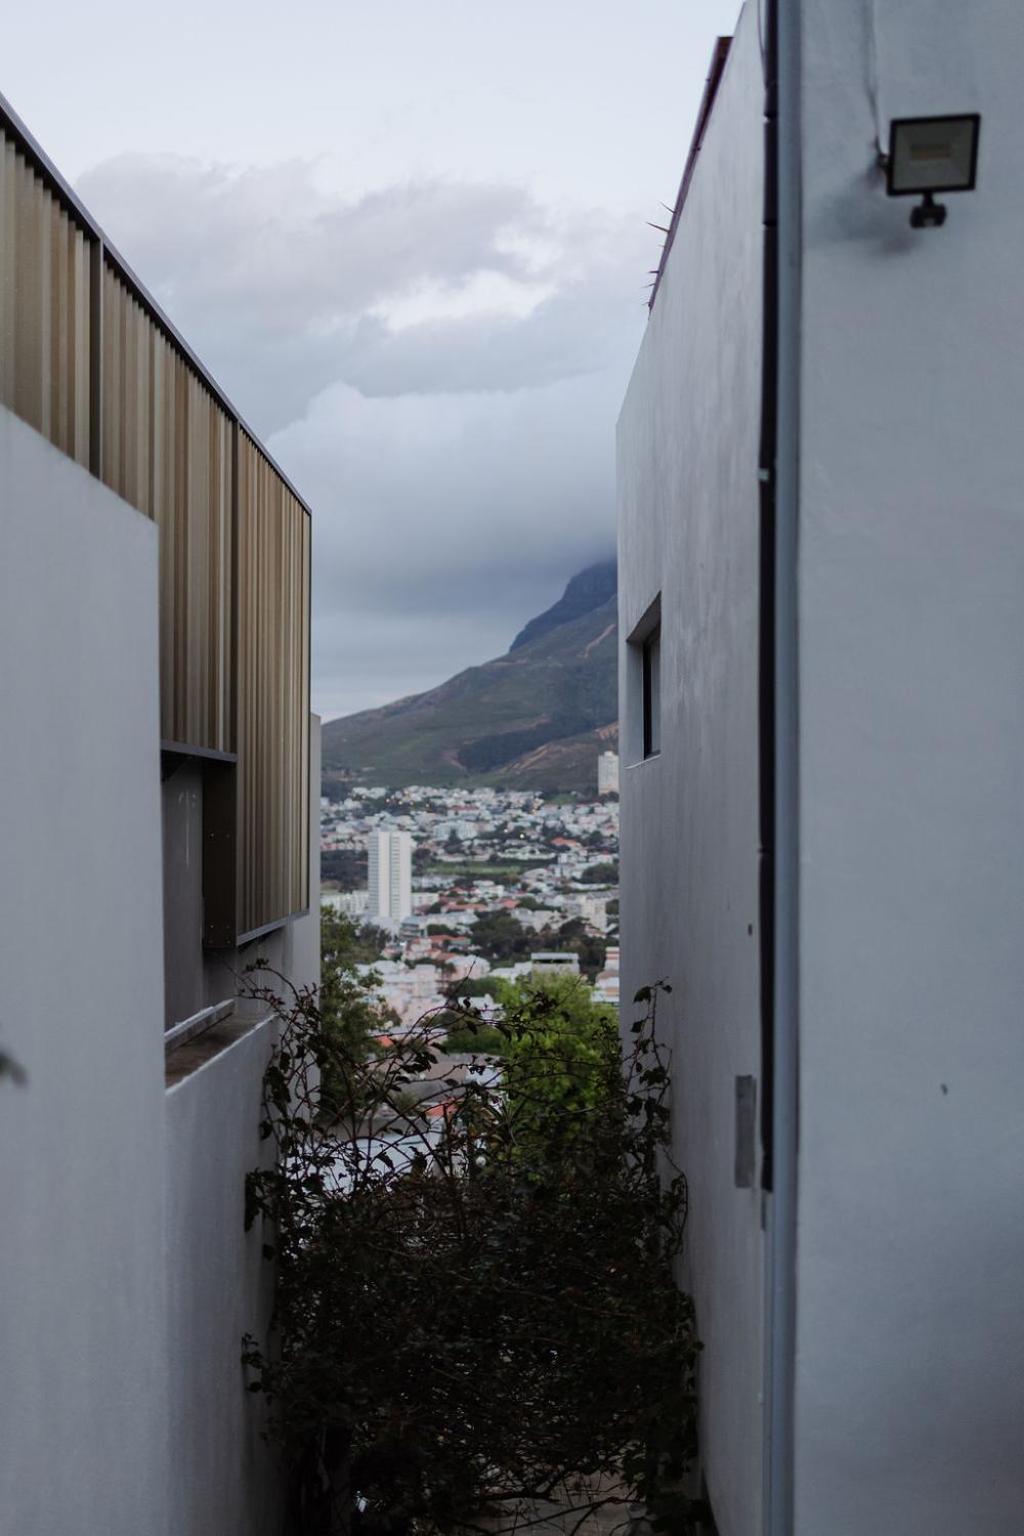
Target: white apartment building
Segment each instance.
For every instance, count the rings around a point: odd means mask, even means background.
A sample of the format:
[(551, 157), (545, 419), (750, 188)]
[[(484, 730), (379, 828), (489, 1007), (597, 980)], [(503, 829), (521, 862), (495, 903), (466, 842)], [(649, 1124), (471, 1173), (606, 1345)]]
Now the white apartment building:
[(514, 910), (513, 915), (517, 921), (524, 929), (538, 933), (555, 926), (564, 921), (565, 914), (561, 910), (549, 909), (532, 910), (520, 907)]
[(368, 914), (371, 919), (399, 923), (413, 913), (412, 884), (412, 837), (407, 831), (381, 830), (370, 834), (367, 844), (368, 860), (368, 887), (369, 893)]
[(364, 918), (367, 914), (369, 909), (369, 893), (363, 889), (349, 892), (336, 892), (325, 894), (322, 898), (323, 904), (330, 906), (341, 915), (354, 919)]
[(612, 793), (619, 794), (619, 757), (617, 753), (609, 750), (601, 753), (598, 758), (597, 771), (597, 786), (599, 796)]
[(565, 898), (564, 917), (580, 919), (599, 932), (604, 932), (607, 926), (607, 908), (608, 896), (604, 894), (579, 893)]
[[(673, 1151), (690, 1184), (685, 1274), (703, 1343), (700, 1374), (701, 1457), (718, 1536), (1007, 1536), (1024, 1528), (1024, 1115), (1024, 941), (1024, 431), (1024, 118), (1024, 29), (1019, 1), (750, 0), (714, 59), (654, 291), (649, 323), (618, 425), (623, 999), (666, 977), (657, 1019), (674, 1048)], [(979, 113), (975, 190), (942, 191), (970, 179)]]

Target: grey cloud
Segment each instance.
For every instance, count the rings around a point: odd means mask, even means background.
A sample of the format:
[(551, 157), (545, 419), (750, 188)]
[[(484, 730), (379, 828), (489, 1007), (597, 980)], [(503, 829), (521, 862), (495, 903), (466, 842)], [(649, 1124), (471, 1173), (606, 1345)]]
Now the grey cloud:
[(372, 319), (353, 334), (345, 364), (346, 378), (367, 395), (394, 394), (409, 392), (506, 390), (532, 387), (614, 366), (634, 346), (643, 297), (638, 285), (631, 293), (628, 284), (639, 268), (623, 261), (613, 273), (589, 274), (585, 281), (573, 282), (543, 301), (531, 314), (521, 319), (506, 316), (474, 317), (454, 321), (425, 323), (396, 332)]
[(476, 274), (489, 271), (526, 282), (537, 277), (536, 263), (506, 237), (543, 237), (550, 232), (544, 212), (521, 188), (437, 181), (385, 188), (350, 202), (329, 198), (317, 187), (313, 166), (305, 163), (241, 170), (167, 156), (124, 155), (100, 165), (79, 179), (79, 190), (122, 251), (186, 335), (202, 339), (202, 356), (259, 431), (268, 431), (294, 418), (321, 387), (346, 374), (349, 354), (371, 352), (385, 331), (367, 310), (427, 282), (458, 288)]
[[(196, 338), (205, 360), (258, 431), (269, 432), (297, 418), (316, 393), (341, 378), (370, 394), (521, 388), (605, 366), (634, 338), (642, 300), (644, 228), (586, 214), (555, 217), (520, 188), (434, 181), (379, 190), (351, 203), (328, 198), (316, 185), (314, 167), (303, 162), (245, 171), (167, 156), (124, 155), (82, 176), (78, 189), (185, 334)], [(553, 280), (557, 291), (524, 321), (500, 314), (426, 323), (394, 331), (370, 310), (428, 282), (458, 289), (477, 274), (495, 272), (519, 281)], [(540, 239), (555, 253), (545, 262), (523, 252), (524, 236), (534, 253)]]
[[(390, 693), (410, 691), (506, 649), (522, 622), (554, 599), (568, 575), (614, 548), (612, 437), (619, 378), (604, 372), (512, 394), (419, 396), (366, 399), (348, 386), (333, 387), (318, 400), (306, 419), (275, 436), (272, 445), (319, 510), (314, 533), (315, 596), (324, 707), (335, 712), (351, 694), (351, 659), (363, 689), (378, 672), (382, 681), (366, 702), (380, 702), (390, 694), (382, 679), (402, 673), (410, 683)], [(338, 660), (330, 663), (323, 648), (329, 638)], [(477, 643), (466, 647), (467, 624)]]
[(418, 277), (454, 279), (484, 267), (520, 276), (531, 268), (523, 254), (504, 246), (500, 237), (509, 228), (542, 234), (546, 223), (537, 205), (521, 188), (437, 181), (387, 187), (350, 202), (330, 198), (316, 186), (315, 167), (307, 162), (240, 170), (168, 156), (125, 155), (103, 163), (79, 179), (80, 191), (102, 220), (109, 217), (112, 236), (160, 285), (209, 307), (224, 304), (236, 309), (262, 303), (280, 325), (355, 312)]
[[(437, 683), (454, 671), (502, 652), (525, 620), (551, 602), (572, 572), (613, 548), (613, 436), (615, 419), (642, 324), (648, 231), (591, 213), (553, 214), (516, 187), (428, 183), (384, 189), (349, 203), (325, 196), (305, 163), (248, 172), (166, 158), (121, 157), (81, 178), (81, 193), (314, 506), (314, 700), (329, 715), (373, 704)], [(389, 327), (387, 305), (425, 284), (459, 287), (490, 271), (527, 284), (542, 276), (549, 295), (525, 318), (502, 312)]]

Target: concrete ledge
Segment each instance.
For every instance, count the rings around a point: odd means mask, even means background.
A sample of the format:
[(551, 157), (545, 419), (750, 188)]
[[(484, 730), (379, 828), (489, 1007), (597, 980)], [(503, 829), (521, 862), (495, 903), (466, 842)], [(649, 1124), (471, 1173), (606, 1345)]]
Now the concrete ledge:
[[(270, 1015), (263, 1001), (242, 999), (233, 1001), (228, 1011), (220, 1004), (210, 1011), (210, 1019), (197, 1015), (198, 1022), (190, 1034), (168, 1046), (165, 1063), (165, 1088), (171, 1089), (269, 1020)], [(193, 1021), (189, 1020), (184, 1023), (191, 1026)]]

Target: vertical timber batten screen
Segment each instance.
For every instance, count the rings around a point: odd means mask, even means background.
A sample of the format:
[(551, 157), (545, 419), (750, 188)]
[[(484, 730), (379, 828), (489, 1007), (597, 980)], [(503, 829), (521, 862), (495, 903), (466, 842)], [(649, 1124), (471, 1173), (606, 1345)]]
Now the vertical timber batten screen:
[(0, 97), (0, 406), (12, 410), (159, 527), (161, 736), (164, 742), (222, 760), (204, 788), (204, 940), (224, 948), (307, 909), (309, 886), (310, 513), (176, 329), (121, 258), (13, 111)]
[(308, 902), (309, 738), (309, 569), (310, 535), (308, 514), (246, 433), (240, 432), (238, 450), (238, 821), (241, 856), (238, 931), (249, 934), (307, 907)]
[(87, 468), (89, 461), (90, 399), (90, 266), (92, 242), (70, 217), (0, 123), (0, 402), (35, 428), (61, 451)]
[(161, 735), (168, 740), (227, 754), (236, 750), (232, 701), (232, 494), (233, 422), (109, 265), (103, 272), (102, 477), (108, 486), (158, 524), (160, 536)]

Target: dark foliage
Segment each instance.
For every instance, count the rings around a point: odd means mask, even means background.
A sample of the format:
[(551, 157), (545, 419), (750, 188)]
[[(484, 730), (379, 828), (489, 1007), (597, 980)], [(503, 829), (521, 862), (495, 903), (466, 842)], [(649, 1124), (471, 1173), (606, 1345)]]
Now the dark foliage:
[(446, 1054), (466, 1054), (500, 1056), (504, 1054), (507, 1043), (507, 1035), (494, 1025), (485, 1023), (478, 1026), (469, 1025), (464, 1020), (449, 1027), (442, 1043), (442, 1048)]
[(492, 963), (527, 959), (531, 950), (540, 948), (536, 934), (526, 929), (509, 911), (498, 911), (482, 915), (475, 920), (469, 931), (472, 951), (483, 956)]
[(321, 850), (320, 858), (321, 880), (335, 882), (340, 890), (347, 892), (366, 888), (368, 879), (368, 857), (365, 850), (345, 849)]
[(372, 977), (361, 977), (354, 968), (360, 964), (371, 964), (379, 957), (388, 937), (383, 930), (369, 924), (358, 929), (350, 920), (325, 904), (321, 906), (321, 985), (318, 998), (318, 1021), (325, 1045), (320, 1064), (322, 1106), (349, 1103), (349, 1082), (339, 1075), (339, 1063), (351, 1055), (363, 1057), (369, 1053), (371, 1038), (389, 1022), (372, 1001)]
[(619, 877), (619, 870), (617, 861), (609, 861), (593, 865), (583, 870), (579, 876), (580, 882), (601, 885), (617, 885)]
[(589, 932), (585, 923), (577, 917), (562, 923), (555, 932), (550, 943), (544, 946), (577, 954), (583, 974), (593, 980), (604, 967), (606, 958), (606, 945), (602, 938)]
[(551, 950), (575, 953), (579, 958), (581, 970), (592, 978), (604, 967), (606, 953), (604, 940), (588, 932), (582, 920), (574, 919), (536, 931), (524, 928), (511, 912), (499, 911), (478, 917), (470, 929), (471, 949), (495, 964), (527, 960), (532, 952)]
[[(351, 1048), (354, 1032), (326, 1028), (314, 993), (275, 997), (275, 977), (258, 978), (254, 991), (275, 1005), (283, 1020), (282, 1039), (266, 1074), (261, 1134), (277, 1143), (277, 1166), (248, 1176), (247, 1223), (259, 1223), (279, 1278), (273, 1338), (245, 1343), (251, 1390), (267, 1394), (274, 1430), (293, 1474), (293, 1536), (430, 1536), (527, 1524), (555, 1501), (575, 1519), (598, 1505), (643, 1503), (659, 1528), (689, 1532), (693, 1506), (677, 1491), (693, 1451), (695, 1342), (691, 1305), (672, 1280), (685, 1214), (685, 1184), (666, 1162), (668, 1066), (655, 1034), (655, 988), (624, 1057), (613, 1036), (583, 1050), (559, 1033), (558, 1008), (539, 991), (499, 1026), (509, 1043), (503, 1078), (464, 1069), (440, 1078), (432, 1021), (382, 1058)], [(329, 1125), (320, 1113), (317, 1063), (349, 1091), (348, 1109), (335, 1103)], [(466, 1028), (487, 1023), (467, 1009)]]
[(481, 977), (468, 977), (449, 984), (447, 995), (456, 1003), (460, 1000), (481, 997), (494, 996), (496, 983), (486, 975)]

